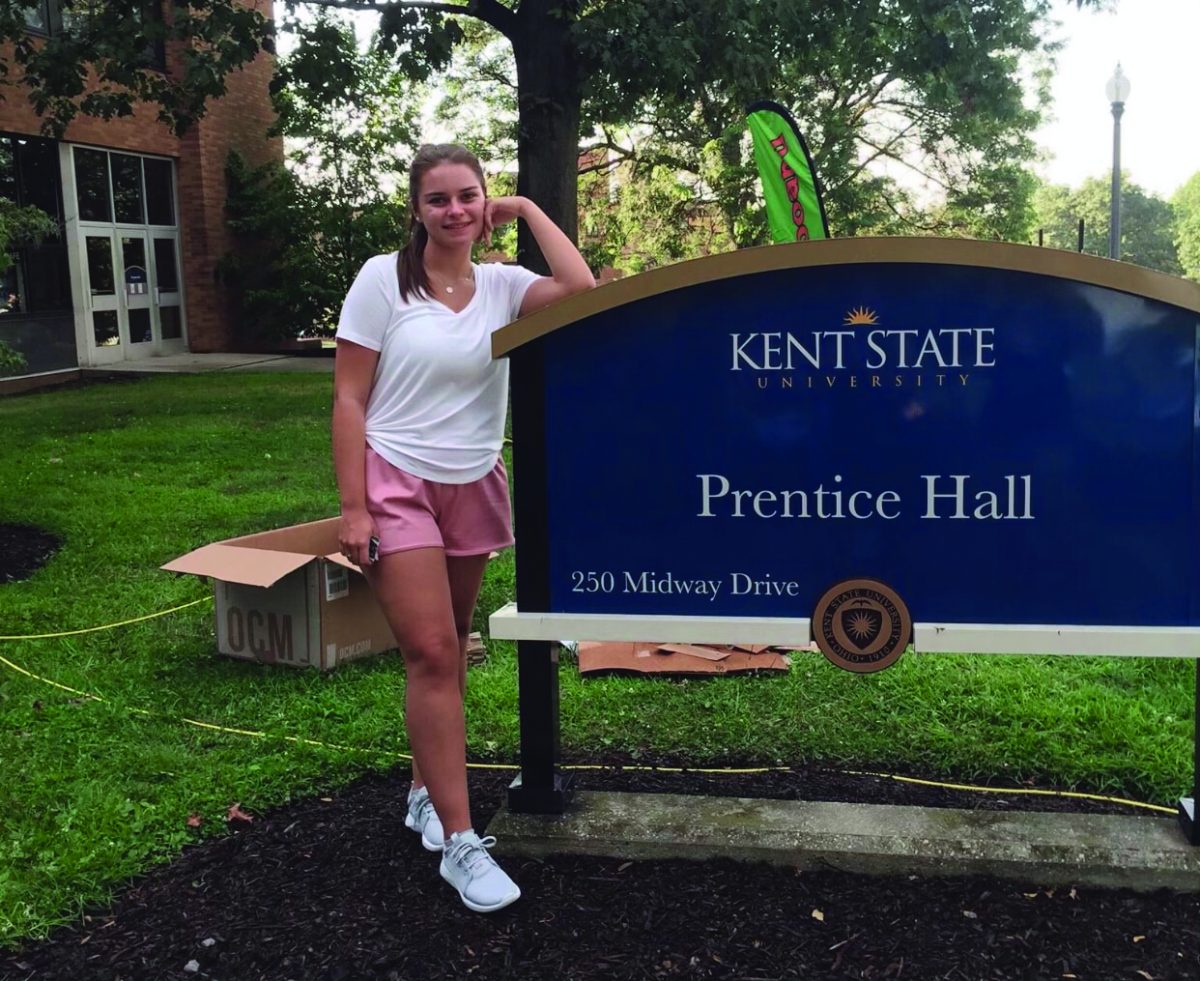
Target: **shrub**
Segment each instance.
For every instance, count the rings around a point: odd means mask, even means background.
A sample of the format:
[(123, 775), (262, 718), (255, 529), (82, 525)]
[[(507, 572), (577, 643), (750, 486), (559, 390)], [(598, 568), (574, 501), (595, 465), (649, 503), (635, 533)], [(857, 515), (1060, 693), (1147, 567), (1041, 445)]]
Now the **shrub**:
[(0, 377), (23, 374), (28, 366), (25, 357), (5, 342), (0, 339)]

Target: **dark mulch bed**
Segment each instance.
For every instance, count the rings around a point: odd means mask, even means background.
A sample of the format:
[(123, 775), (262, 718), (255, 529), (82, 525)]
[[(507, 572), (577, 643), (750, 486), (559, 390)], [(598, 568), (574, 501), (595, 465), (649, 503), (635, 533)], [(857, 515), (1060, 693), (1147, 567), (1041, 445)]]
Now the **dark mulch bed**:
[[(749, 980), (791, 978), (958, 979), (1189, 979), (1200, 977), (1200, 897), (1063, 887), (1053, 890), (985, 878), (870, 878), (831, 871), (812, 873), (726, 862), (638, 862), (570, 857), (506, 862), (525, 894), (519, 903), (490, 917), (469, 913), (436, 874), (436, 861), (402, 825), (396, 803), (405, 790), (404, 774), (366, 778), (327, 800), (309, 798), (236, 828), (231, 836), (188, 849), (178, 860), (129, 885), (109, 910), (97, 910), (39, 944), (0, 959), (0, 977), (18, 979), (220, 979), (224, 981), (361, 981), (417, 981), (458, 978), (564, 981), (687, 977)], [(981, 797), (813, 770), (737, 777), (620, 772), (580, 773), (581, 787), (1003, 807), (1082, 805), (1045, 798)], [(502, 800), (509, 773), (472, 773), (475, 817), (481, 827)]]
[(50, 559), (61, 546), (61, 541), (57, 536), (34, 526), (0, 523), (0, 584), (21, 580), (29, 577)]

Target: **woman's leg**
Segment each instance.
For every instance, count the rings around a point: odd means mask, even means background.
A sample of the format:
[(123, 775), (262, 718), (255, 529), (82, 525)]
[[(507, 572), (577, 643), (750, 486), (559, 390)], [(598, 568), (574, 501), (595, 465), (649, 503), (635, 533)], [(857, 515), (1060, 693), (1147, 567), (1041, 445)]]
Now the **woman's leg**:
[(447, 560), (441, 548), (424, 548), (384, 555), (367, 574), (406, 661), (406, 724), (413, 756), (447, 836), (471, 827), (465, 769), (465, 728), (461, 688), (463, 652)]
[(488, 560), (488, 553), (478, 555), (464, 556), (447, 556), (446, 561), (456, 628), (462, 654), (460, 661), (460, 688), (465, 698), (467, 672), (466, 651), (477, 601)]
[[(456, 630), (460, 647), (459, 672), (459, 687), (461, 695), (465, 698), (467, 671), (466, 650), (475, 607), (488, 560), (488, 554), (461, 557), (447, 556), (446, 563)], [(417, 788), (425, 785), (415, 758), (412, 765), (412, 785)]]

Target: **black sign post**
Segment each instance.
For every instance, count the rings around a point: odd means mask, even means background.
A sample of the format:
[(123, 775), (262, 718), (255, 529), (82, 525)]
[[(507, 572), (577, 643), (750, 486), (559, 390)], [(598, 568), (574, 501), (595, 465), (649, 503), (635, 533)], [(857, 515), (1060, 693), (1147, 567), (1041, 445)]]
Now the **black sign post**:
[[(541, 345), (535, 344), (513, 354), (510, 363), (513, 431), (522, 435), (513, 442), (514, 477), (520, 544), (516, 570), (517, 594), (524, 610), (548, 610), (550, 600), (548, 550), (544, 362)], [(554, 641), (518, 640), (518, 669), (521, 771), (509, 789), (508, 807), (516, 813), (562, 814), (571, 797), (570, 778), (557, 770), (560, 746), (558, 664), (559, 645)]]

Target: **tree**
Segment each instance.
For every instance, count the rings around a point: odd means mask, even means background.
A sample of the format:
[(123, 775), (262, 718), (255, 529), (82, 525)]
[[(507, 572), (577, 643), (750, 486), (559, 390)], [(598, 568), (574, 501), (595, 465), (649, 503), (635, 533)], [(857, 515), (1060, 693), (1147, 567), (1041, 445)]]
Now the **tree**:
[[(968, 231), (959, 215), (973, 204), (963, 197), (972, 186), (1004, 187), (1007, 199), (1021, 196), (1011, 168), (1033, 154), (1029, 136), (1038, 114), (1025, 108), (1016, 69), (1020, 53), (1040, 51), (1039, 20), (1045, 5), (908, 2), (894, 3), (743, 5), (747, 34), (763, 39), (756, 54), (729, 34), (728, 11), (711, 5), (698, 30), (717, 39), (716, 50), (704, 52), (703, 69), (681, 77), (683, 83), (644, 101), (639, 121), (655, 134), (659, 162), (693, 173), (711, 187), (730, 234), (741, 245), (763, 240), (761, 226), (748, 219), (747, 209), (757, 210), (756, 175), (744, 146), (743, 106), (768, 94), (793, 107), (806, 132), (825, 190), (830, 222), (838, 235), (878, 230)], [(932, 216), (919, 212), (898, 181), (871, 172), (872, 165), (886, 161), (913, 174), (947, 199), (949, 210)], [(688, 56), (667, 46), (654, 52), (653, 64)], [(1006, 221), (997, 221), (976, 231), (993, 236), (1005, 234)], [(645, 159), (647, 153), (629, 148), (630, 155)]]
[(939, 233), (1013, 242), (1028, 242), (1036, 223), (1034, 198), (1038, 185), (1037, 177), (1018, 162), (989, 163), (971, 175), (965, 186), (949, 195), (945, 205), (935, 210), (933, 226)]
[[(703, 147), (715, 140), (727, 171), (737, 173), (739, 156), (732, 111), (750, 98), (784, 94), (784, 101), (813, 110), (814, 141), (835, 205), (848, 219), (864, 210), (860, 198), (881, 214), (893, 206), (887, 183), (863, 177), (872, 158), (906, 160), (911, 151), (920, 151), (930, 178), (944, 182), (951, 198), (972, 172), (1028, 151), (1023, 141), (1036, 117), (1024, 109), (1017, 62), (1022, 54), (1045, 49), (1038, 33), (1053, 0), (672, 0), (302, 0), (309, 6), (379, 11), (381, 44), (416, 78), (444, 68), (466, 35), (459, 22), (474, 20), (488, 24), (511, 45), (516, 83), (518, 192), (533, 198), (574, 238), (577, 218), (577, 164), (581, 132), (648, 118), (664, 129), (674, 123), (669, 142)], [(152, 30), (133, 16), (138, 0), (118, 0), (99, 16), (89, 44), (59, 45), (51, 58), (26, 41), (20, 60), (39, 69), (32, 78), (44, 108), (60, 108), (55, 98), (76, 99), (84, 111), (125, 110), (119, 85), (161, 102), (167, 117), (183, 123), (196, 116), (227, 71), (268, 38), (259, 25), (233, 16), (243, 9), (232, 0), (184, 3), (169, 24)], [(156, 82), (137, 70), (133, 39), (119, 45), (111, 39), (119, 12), (124, 30), (140, 42), (158, 31), (196, 45), (185, 86)], [(111, 89), (98, 99), (81, 98), (79, 63), (91, 55)], [(713, 191), (734, 224), (749, 192), (746, 180), (729, 181)], [(537, 251), (525, 229), (520, 232), (521, 255), (531, 262)], [(1059, 0), (1098, 7), (1105, 0)]]
[[(724, 237), (739, 246), (766, 241), (755, 172), (744, 139), (743, 108), (750, 101), (770, 93), (797, 108), (826, 187), (827, 205), (836, 234), (932, 232), (1024, 240), (1030, 230), (1033, 178), (1020, 164), (1033, 156), (1030, 135), (1038, 114), (1025, 107), (1016, 69), (1020, 53), (1044, 50), (1038, 32), (1047, 4), (918, 2), (870, 3), (739, 2), (687, 4), (685, 24), (681, 4), (628, 2), (585, 5), (576, 27), (583, 63), (601, 66), (585, 86), (581, 125), (601, 134), (580, 151), (605, 150), (608, 167), (627, 161), (641, 177), (663, 167), (691, 178), (690, 185), (722, 220)], [(515, 57), (507, 69), (495, 47), (468, 33), (462, 46), (472, 55), (468, 69), (451, 71), (455, 109), (469, 84), (481, 89), (489, 105), (523, 120), (518, 90), (504, 85), (504, 77), (521, 76)], [(934, 211), (917, 207), (901, 183), (870, 171), (871, 163), (884, 160), (914, 172), (946, 200)], [(1044, 66), (1033, 81), (1041, 97), (1048, 77)]]
[(280, 63), (272, 88), (278, 122), (274, 130), (289, 146), (287, 165), (270, 164), (253, 170), (235, 155), (227, 166), (229, 222), (239, 236), (239, 249), (222, 260), (221, 271), (241, 305), (240, 323), (252, 324), (261, 339), (332, 332), (339, 304), (366, 258), (393, 249), (407, 226), (405, 167), (415, 145), (416, 113), (422, 102), (421, 91), (395, 68), (392, 57), (377, 48), (360, 53), (352, 28), (326, 12), (313, 23), (290, 25), (297, 35), (296, 48)]
[(1179, 261), (1182, 267), (1184, 275), (1200, 283), (1200, 172), (1197, 172), (1181, 187), (1174, 194), (1171, 201), (1175, 217), (1175, 241)]
[(732, 246), (717, 212), (700, 188), (693, 186), (668, 167), (646, 167), (636, 170), (629, 162), (610, 169), (601, 158), (589, 164), (585, 159), (580, 184), (580, 249), (589, 265), (598, 270), (610, 266), (622, 273), (635, 273), (664, 264), (729, 250)]
[[(1045, 246), (1073, 250), (1077, 249), (1078, 221), (1083, 218), (1085, 225), (1084, 252), (1107, 257), (1110, 224), (1111, 184), (1109, 178), (1090, 178), (1074, 191), (1062, 185), (1043, 185), (1035, 195), (1036, 223), (1045, 233)], [(1182, 271), (1173, 240), (1174, 215), (1170, 204), (1158, 197), (1146, 192), (1123, 174), (1121, 190), (1121, 260), (1179, 276)]]

